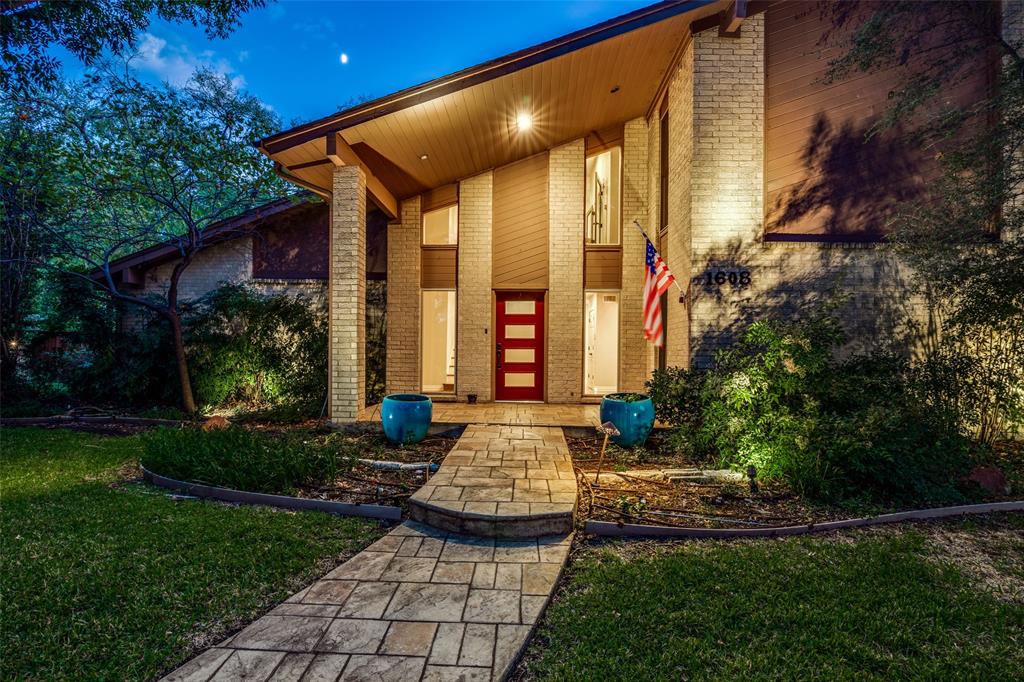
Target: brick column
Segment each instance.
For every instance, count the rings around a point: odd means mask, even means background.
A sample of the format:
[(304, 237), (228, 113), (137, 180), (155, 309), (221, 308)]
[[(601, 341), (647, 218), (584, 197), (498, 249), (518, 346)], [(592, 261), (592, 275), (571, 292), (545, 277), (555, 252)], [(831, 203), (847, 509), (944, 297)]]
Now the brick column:
[(421, 387), (419, 338), (420, 332), (420, 312), (421, 198), (417, 196), (401, 201), (399, 221), (388, 225), (387, 274), (386, 386), (387, 393), (410, 392), (419, 392)]
[(489, 171), (459, 182), (459, 235), (457, 308), (458, 312), (456, 358), (456, 380), (458, 398), (464, 400), (467, 394), (475, 393), (482, 402), (492, 400), (491, 362), (494, 355), (494, 340), (491, 328), (492, 310), (492, 200), (493, 174)]
[[(694, 61), (694, 47), (692, 41), (686, 48), (668, 91), (669, 105), (668, 134), (669, 138), (668, 227), (666, 238), (661, 246), (662, 256), (685, 291), (691, 276), (691, 177), (693, 161)], [(689, 311), (686, 304), (680, 304), (675, 288), (669, 293), (666, 313), (666, 365), (687, 367), (690, 362), (690, 332)]]
[(554, 403), (579, 401), (582, 391), (583, 375), (583, 273), (585, 146), (581, 138), (551, 150), (549, 154), (549, 287), (547, 301), (547, 401)]
[(644, 238), (632, 223), (636, 220), (653, 236), (658, 232), (648, 221), (648, 135), (646, 122), (641, 118), (626, 122), (623, 143), (622, 280), (620, 297), (619, 354), (619, 391), (640, 391), (652, 368), (653, 346), (643, 337), (642, 328), (643, 291), (645, 248)]
[(365, 405), (365, 300), (366, 242), (366, 198), (365, 175), (359, 166), (342, 166), (334, 170), (331, 215), (329, 280), (328, 289), (329, 331), (329, 416), (333, 423), (355, 422), (359, 412)]
[[(763, 226), (764, 64), (764, 13), (745, 19), (738, 37), (721, 37), (713, 29), (694, 35), (692, 161), (691, 180), (692, 204), (691, 243), (694, 275), (710, 266), (748, 266), (757, 255), (752, 247), (760, 243)], [(723, 286), (707, 293), (695, 286), (691, 314), (692, 362), (698, 365), (709, 365), (715, 351), (733, 339), (736, 322), (754, 291), (753, 287), (738, 289)]]

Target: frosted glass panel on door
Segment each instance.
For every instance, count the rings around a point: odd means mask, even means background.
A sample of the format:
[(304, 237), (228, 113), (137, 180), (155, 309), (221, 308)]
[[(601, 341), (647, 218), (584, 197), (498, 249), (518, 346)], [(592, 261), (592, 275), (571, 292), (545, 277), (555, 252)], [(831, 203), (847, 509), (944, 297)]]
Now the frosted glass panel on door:
[(534, 387), (535, 376), (534, 373), (505, 373), (504, 378), (505, 379), (504, 384), (507, 387)]
[(505, 361), (509, 363), (531, 363), (535, 362), (535, 349), (522, 349), (514, 348), (505, 350)]
[(535, 325), (531, 324), (526, 325), (505, 325), (505, 337), (509, 339), (531, 339), (535, 338)]
[(526, 314), (531, 315), (535, 314), (535, 301), (531, 300), (515, 301), (511, 300), (506, 302), (506, 314)]

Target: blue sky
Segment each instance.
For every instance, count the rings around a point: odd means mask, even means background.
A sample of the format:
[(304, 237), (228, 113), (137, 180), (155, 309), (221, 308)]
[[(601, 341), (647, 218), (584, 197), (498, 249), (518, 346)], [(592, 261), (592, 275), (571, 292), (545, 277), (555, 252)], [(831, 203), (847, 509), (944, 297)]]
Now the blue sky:
[[(377, 97), (564, 34), (647, 5), (654, 0), (493, 2), (360, 2), (285, 0), (244, 15), (241, 27), (226, 40), (208, 41), (201, 29), (155, 21), (140, 38), (136, 68), (146, 78), (181, 83), (201, 64), (226, 74), (274, 109), (286, 125), (325, 116), (360, 99)], [(80, 75), (81, 66), (63, 55), (67, 76)], [(341, 64), (342, 52), (347, 56), (347, 63)]]

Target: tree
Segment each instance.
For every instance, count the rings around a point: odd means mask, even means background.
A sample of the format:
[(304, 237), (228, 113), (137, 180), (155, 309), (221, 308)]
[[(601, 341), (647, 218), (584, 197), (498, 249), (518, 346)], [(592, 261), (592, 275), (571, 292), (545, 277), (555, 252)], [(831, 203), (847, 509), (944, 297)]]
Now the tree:
[[(183, 339), (179, 303), (179, 280), (201, 250), (239, 234), (226, 231), (210, 232), (211, 225), (283, 195), (285, 189), (267, 161), (250, 144), (278, 128), (277, 118), (255, 98), (234, 88), (224, 76), (200, 71), (184, 88), (146, 85), (135, 78), (129, 69), (106, 65), (90, 73), (83, 84), (58, 98), (35, 98), (32, 104), (44, 115), (57, 120), (62, 131), (58, 165), (63, 203), (62, 219), (39, 225), (55, 248), (45, 267), (78, 276), (119, 301), (142, 307), (166, 320), (171, 328), (184, 410), (196, 411)], [(177, 253), (164, 296), (143, 295), (123, 286), (114, 275), (110, 265), (119, 258), (156, 243), (172, 244)]]
[(209, 38), (224, 38), (238, 25), (240, 16), (250, 9), (265, 6), (263, 0), (5, 0), (0, 0), (0, 89), (24, 93), (30, 90), (48, 90), (58, 83), (60, 63), (49, 51), (52, 46), (59, 45), (90, 67), (108, 52), (118, 56), (130, 54), (135, 47), (138, 34), (147, 28), (153, 15), (170, 22), (185, 22), (204, 27)]
[[(889, 68), (900, 69), (901, 79), (891, 96), (892, 104), (867, 132), (869, 137), (886, 130), (903, 129), (912, 144), (935, 151), (941, 171), (922, 196), (901, 206), (893, 226), (892, 246), (913, 268), (916, 284), (942, 322), (941, 336), (923, 368), (934, 384), (936, 400), (952, 403), (985, 441), (993, 440), (1024, 419), (1024, 44), (1024, 7), (1019, 3), (972, 2), (914, 3), (891, 1), (870, 4), (837, 3), (828, 7), (837, 30), (851, 30), (847, 51), (830, 65), (829, 78), (838, 79)], [(992, 63), (997, 73), (986, 91), (965, 104), (946, 96)], [(1018, 26), (1016, 33), (1001, 30), (1003, 26)]]

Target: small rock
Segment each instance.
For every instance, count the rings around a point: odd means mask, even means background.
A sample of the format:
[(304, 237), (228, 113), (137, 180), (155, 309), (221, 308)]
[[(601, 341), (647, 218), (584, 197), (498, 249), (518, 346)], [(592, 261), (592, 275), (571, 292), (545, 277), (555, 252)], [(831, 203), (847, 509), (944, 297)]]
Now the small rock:
[(1009, 494), (1010, 488), (1004, 474), (1000, 469), (990, 466), (978, 466), (973, 469), (967, 479), (976, 483), (981, 487), (988, 492), (996, 494)]
[(202, 425), (202, 430), (207, 432), (215, 430), (224, 429), (230, 427), (230, 422), (222, 416), (214, 416), (205, 420)]

